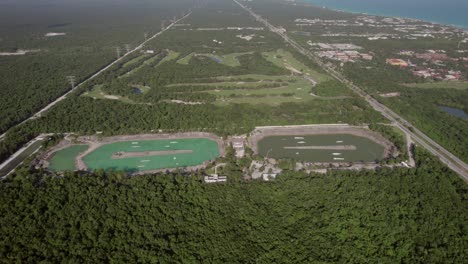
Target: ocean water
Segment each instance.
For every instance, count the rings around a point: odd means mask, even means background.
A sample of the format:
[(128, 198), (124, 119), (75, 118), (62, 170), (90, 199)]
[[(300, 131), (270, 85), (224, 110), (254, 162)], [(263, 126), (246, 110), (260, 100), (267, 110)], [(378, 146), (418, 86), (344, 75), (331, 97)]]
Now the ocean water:
[(320, 6), (324, 6), (332, 9), (376, 15), (405, 17), (418, 19), (450, 25), (454, 25), (461, 28), (468, 29), (468, 0), (305, 0), (308, 2)]

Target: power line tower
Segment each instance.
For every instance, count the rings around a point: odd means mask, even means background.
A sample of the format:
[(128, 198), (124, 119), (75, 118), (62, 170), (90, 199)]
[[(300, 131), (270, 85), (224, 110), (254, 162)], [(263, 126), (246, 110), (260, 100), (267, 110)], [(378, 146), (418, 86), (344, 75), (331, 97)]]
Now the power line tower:
[(148, 32), (146, 32), (145, 31), (144, 36), (145, 42), (148, 38)]
[(131, 48), (129, 44), (126, 44), (125, 47), (126, 53), (129, 53), (131, 49)]
[(163, 19), (161, 22), (161, 30), (165, 30), (165, 22)]
[(68, 76), (66, 77), (69, 82), (71, 86), (71, 89), (74, 89), (75, 87), (75, 83), (76, 79), (75, 76)]

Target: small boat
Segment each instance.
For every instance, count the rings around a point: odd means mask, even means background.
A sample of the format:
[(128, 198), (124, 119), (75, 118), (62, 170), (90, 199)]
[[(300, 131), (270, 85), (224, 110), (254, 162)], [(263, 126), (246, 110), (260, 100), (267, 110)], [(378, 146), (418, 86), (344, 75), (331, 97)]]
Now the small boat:
[(305, 144), (307, 142), (303, 141), (300, 141), (296, 143), (300, 144)]
[(336, 141), (336, 143), (343, 143), (343, 141)]
[(345, 159), (343, 158), (336, 158), (336, 157), (332, 159), (336, 160), (340, 160), (340, 161)]
[(294, 137), (294, 139), (304, 139), (304, 137)]
[(342, 155), (342, 153), (332, 153), (333, 156), (337, 156)]

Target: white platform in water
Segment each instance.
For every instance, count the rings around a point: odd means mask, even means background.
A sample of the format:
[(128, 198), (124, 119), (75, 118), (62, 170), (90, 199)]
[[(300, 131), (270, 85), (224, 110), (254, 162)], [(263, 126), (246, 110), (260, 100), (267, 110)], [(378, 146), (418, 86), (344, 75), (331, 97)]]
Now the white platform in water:
[(343, 143), (343, 141), (336, 141), (336, 143)]
[(335, 160), (344, 160), (344, 158), (335, 158), (337, 157), (333, 158)]
[(332, 153), (333, 156), (337, 156), (342, 155), (342, 153)]
[(305, 144), (307, 142), (303, 141), (300, 141), (296, 143), (300, 144)]
[(63, 36), (67, 34), (65, 33), (49, 32), (50, 33), (46, 33), (45, 36), (48, 37)]
[(304, 139), (304, 137), (294, 137), (294, 139)]

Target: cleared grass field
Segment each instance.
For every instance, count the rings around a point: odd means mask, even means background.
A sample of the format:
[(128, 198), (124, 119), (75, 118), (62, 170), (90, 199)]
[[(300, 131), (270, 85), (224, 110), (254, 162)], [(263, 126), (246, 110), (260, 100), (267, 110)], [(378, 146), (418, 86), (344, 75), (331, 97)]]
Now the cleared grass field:
[(120, 96), (115, 95), (111, 95), (105, 94), (102, 90), (102, 85), (95, 85), (92, 90), (84, 93), (83, 92), (82, 96), (92, 97), (94, 99), (102, 99), (115, 100), (120, 101), (125, 103), (134, 104), (135, 102), (128, 98)]
[(159, 62), (157, 66), (158, 66), (164, 63), (165, 62), (177, 59), (180, 55), (180, 53), (172, 51), (173, 50), (168, 50), (168, 55), (167, 55)]
[(208, 92), (220, 97), (219, 103), (247, 103), (254, 102), (250, 100), (255, 98), (256, 104), (261, 97), (261, 102), (266, 104), (275, 105), (286, 102), (302, 102), (315, 99), (311, 94), (310, 96), (311, 88), (311, 84), (303, 79), (299, 78), (293, 83), (289, 83), (285, 86), (269, 88), (247, 89), (233, 89), (213, 91)]
[(190, 53), (190, 54), (178, 60), (177, 59), (177, 63), (185, 65), (188, 65), (189, 63), (189, 62), (195, 54), (194, 53)]
[(131, 86), (131, 87), (139, 89), (142, 94), (144, 94), (148, 93), (151, 89), (151, 87), (142, 85), (134, 84), (133, 84), (129, 86)]
[[(246, 75), (212, 78), (220, 81), (219, 82), (207, 83), (184, 83), (167, 85), (167, 87), (177, 87), (180, 91), (180, 88), (187, 87), (187, 91), (192, 87), (200, 86), (207, 87), (203, 91), (214, 95), (218, 97), (216, 104), (220, 105), (224, 105), (232, 103), (247, 103), (258, 104), (259, 102), (270, 105), (278, 105), (282, 103), (293, 102), (304, 102), (312, 100), (339, 100), (351, 97), (352, 95), (346, 88), (334, 85), (329, 85), (322, 87), (320, 82), (314, 89), (311, 82), (300, 76), (268, 76), (251, 74), (253, 75)], [(323, 97), (310, 94), (316, 90), (329, 97)], [(328, 83), (333, 81), (325, 81)], [(273, 85), (275, 87), (267, 87)]]
[(178, 60), (177, 63), (185, 65), (188, 65), (193, 56), (205, 57), (209, 58), (216, 62), (227, 66), (234, 67), (240, 66), (240, 62), (237, 58), (244, 55), (248, 54), (252, 54), (252, 52), (244, 52), (240, 53), (232, 53), (223, 55), (215, 54), (208, 54), (204, 53), (200, 54), (192, 53)]
[[(134, 69), (118, 77), (119, 78), (124, 78), (129, 76), (135, 73), (141, 69), (142, 68), (153, 63), (159, 59), (161, 55), (162, 54), (157, 54), (153, 56), (149, 57), (149, 56), (144, 57), (147, 58), (143, 63)], [(159, 63), (158, 64), (159, 66)]]
[[(200, 165), (207, 161), (215, 159), (220, 155), (217, 142), (204, 138), (193, 138), (189, 139), (153, 140), (133, 141), (117, 142), (101, 146), (84, 157), (83, 160), (87, 167), (92, 170), (97, 169), (112, 170), (122, 170), (130, 172), (138, 172)], [(143, 155), (133, 155), (136, 157), (120, 158), (112, 158), (123, 153), (141, 153), (143, 152), (151, 153), (154, 152), (162, 152), (162, 154), (145, 156)], [(184, 151), (188, 153), (180, 153)]]
[(77, 156), (81, 153), (85, 152), (90, 146), (84, 145), (74, 145), (58, 151), (53, 155), (53, 156), (49, 163), (49, 169), (53, 171), (72, 171), (76, 170), (75, 160)]
[(144, 54), (145, 55), (141, 55), (127, 62), (123, 65), (124, 68), (135, 64), (143, 60), (147, 59), (148, 55)]
[[(267, 76), (268, 75), (248, 74), (246, 75), (211, 77), (217, 81), (213, 82), (208, 81), (204, 83), (199, 82), (175, 83), (167, 85), (166, 88), (175, 87), (171, 90), (178, 94), (203, 92), (215, 95), (217, 99), (214, 104), (223, 105), (234, 103), (244, 103), (255, 104), (262, 103), (275, 106), (283, 103), (306, 102), (311, 100), (332, 99), (344, 99), (350, 96), (347, 89), (334, 85), (330, 85), (331, 79), (328, 75), (319, 73), (311, 69), (296, 59), (290, 52), (280, 49), (274, 51), (261, 53), (265, 59), (279, 67), (286, 69), (291, 72), (291, 75)], [(198, 54), (193, 52), (181, 58), (179, 53), (167, 49), (168, 54), (161, 61), (158, 65), (165, 62), (178, 59), (176, 63), (188, 65), (191, 59), (210, 59), (218, 63), (232, 67), (240, 66), (239, 57), (253, 52), (244, 52), (225, 54), (226, 55), (218, 54), (202, 53)], [(129, 99), (121, 96), (108, 95), (102, 92), (98, 85), (92, 91), (85, 94), (94, 98), (104, 99), (119, 100), (126, 103), (136, 103)], [(143, 67), (151, 60), (158, 59), (158, 56), (154, 56), (125, 76)], [(144, 94), (148, 91), (147, 87), (135, 85), (130, 86), (140, 89), (141, 93)], [(322, 83), (326, 83), (326, 85), (321, 86)]]
[(308, 67), (296, 59), (294, 57), (290, 52), (280, 49), (273, 52), (263, 52), (262, 54), (264, 58), (278, 66), (289, 70), (293, 69), (303, 73), (311, 77), (319, 83), (330, 79), (330, 77), (324, 74), (322, 74), (312, 70)]

